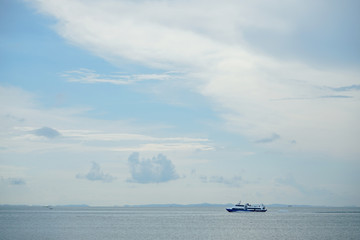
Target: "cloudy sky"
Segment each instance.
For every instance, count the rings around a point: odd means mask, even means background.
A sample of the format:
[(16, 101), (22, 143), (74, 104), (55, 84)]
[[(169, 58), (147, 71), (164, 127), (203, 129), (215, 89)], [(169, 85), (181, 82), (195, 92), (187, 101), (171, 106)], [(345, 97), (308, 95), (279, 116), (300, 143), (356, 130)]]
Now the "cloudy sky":
[(151, 1), (81, 0), (0, 0), (0, 204), (74, 204), (109, 205), (164, 203), (227, 203), (241, 200), (250, 202), (327, 205), (339, 206), (350, 205), (360, 206), (360, 75), (360, 56), (359, 1), (346, 0), (290, 1), (253, 1), (155, 0)]

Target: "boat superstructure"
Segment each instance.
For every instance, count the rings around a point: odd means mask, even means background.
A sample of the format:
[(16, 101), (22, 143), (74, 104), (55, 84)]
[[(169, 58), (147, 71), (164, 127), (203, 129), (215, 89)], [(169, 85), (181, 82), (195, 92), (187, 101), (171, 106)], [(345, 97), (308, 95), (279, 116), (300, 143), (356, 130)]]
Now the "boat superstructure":
[(266, 212), (267, 210), (264, 204), (254, 204), (252, 205), (248, 203), (244, 204), (241, 204), (241, 200), (240, 202), (236, 204), (231, 208), (226, 208), (227, 211), (230, 212), (250, 211), (251, 212)]

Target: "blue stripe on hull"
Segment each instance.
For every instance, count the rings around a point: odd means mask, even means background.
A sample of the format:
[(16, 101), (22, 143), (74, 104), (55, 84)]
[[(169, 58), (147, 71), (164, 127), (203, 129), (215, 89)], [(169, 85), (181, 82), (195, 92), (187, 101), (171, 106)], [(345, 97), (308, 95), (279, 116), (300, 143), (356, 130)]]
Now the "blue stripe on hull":
[(239, 209), (227, 209), (229, 208), (225, 209), (229, 212), (265, 212), (268, 210), (266, 209), (261, 210), (259, 209), (249, 209), (245, 210)]

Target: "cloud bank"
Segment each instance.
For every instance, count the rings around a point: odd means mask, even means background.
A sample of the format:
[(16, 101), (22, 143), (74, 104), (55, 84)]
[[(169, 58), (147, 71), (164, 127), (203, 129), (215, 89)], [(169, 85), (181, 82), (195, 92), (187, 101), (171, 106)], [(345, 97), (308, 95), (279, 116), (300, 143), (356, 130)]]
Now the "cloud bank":
[[(195, 0), (189, 4), (185, 1), (79, 1), (47, 1), (40, 0), (34, 1), (41, 11), (56, 18), (56, 31), (66, 40), (103, 58), (119, 66), (124, 59), (134, 63), (162, 71), (183, 72), (184, 85), (209, 99), (218, 113), (224, 121), (224, 128), (246, 137), (249, 141), (254, 142), (275, 132), (282, 138), (272, 142), (271, 148), (317, 152), (340, 158), (358, 159), (360, 152), (357, 144), (360, 140), (360, 128), (353, 129), (360, 120), (359, 70), (355, 68), (341, 68), (341, 59), (337, 67), (327, 66), (327, 57), (319, 51), (324, 42), (331, 41), (334, 47), (329, 49), (335, 52), (338, 47), (348, 46), (348, 53), (354, 53), (358, 47), (355, 40), (347, 45), (346, 39), (358, 39), (360, 35), (356, 29), (345, 31), (343, 37), (339, 38), (336, 31), (353, 25), (348, 16), (355, 16), (350, 2), (341, 3), (341, 9), (336, 2), (318, 1), (315, 5), (309, 1), (271, 2), (261, 0), (248, 2), (240, 1), (211, 1)], [(318, 62), (325, 63), (320, 67), (293, 47), (286, 47), (293, 53), (286, 57), (280, 47), (275, 53), (263, 46), (269, 43), (258, 41), (261, 47), (252, 45), (253, 39), (266, 39), (271, 36), (274, 43), (286, 40), (294, 46), (300, 46), (310, 53), (318, 52)], [(345, 17), (338, 23), (331, 13), (336, 10)], [(97, 77), (84, 79), (89, 82), (111, 81)], [(342, 91), (347, 94), (336, 97), (332, 96), (335, 91)], [(288, 143), (293, 140), (297, 143), (290, 148)], [(272, 101), (275, 99), (283, 99), (283, 101)]]
[(149, 183), (157, 183), (166, 182), (178, 179), (179, 177), (172, 162), (165, 156), (161, 154), (155, 157), (155, 156), (151, 159), (146, 159), (140, 160), (139, 153), (134, 152), (130, 155), (128, 159), (128, 164), (130, 169), (131, 177), (128, 181), (131, 182), (146, 184)]

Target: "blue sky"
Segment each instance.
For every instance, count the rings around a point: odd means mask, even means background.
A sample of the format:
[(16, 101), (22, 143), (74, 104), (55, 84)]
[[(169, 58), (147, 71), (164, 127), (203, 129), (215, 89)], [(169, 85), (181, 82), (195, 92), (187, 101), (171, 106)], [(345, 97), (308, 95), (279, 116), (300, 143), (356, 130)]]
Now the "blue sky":
[(113, 1), (5, 0), (0, 2), (0, 96), (1, 100), (0, 169), (0, 204), (73, 204), (112, 205), (166, 203), (226, 203), (241, 200), (250, 202), (327, 205), (360, 205), (359, 177), (360, 95), (359, 47), (360, 33), (356, 23), (360, 20), (356, 10), (360, 7), (358, 1), (288, 1), (223, 1)]

